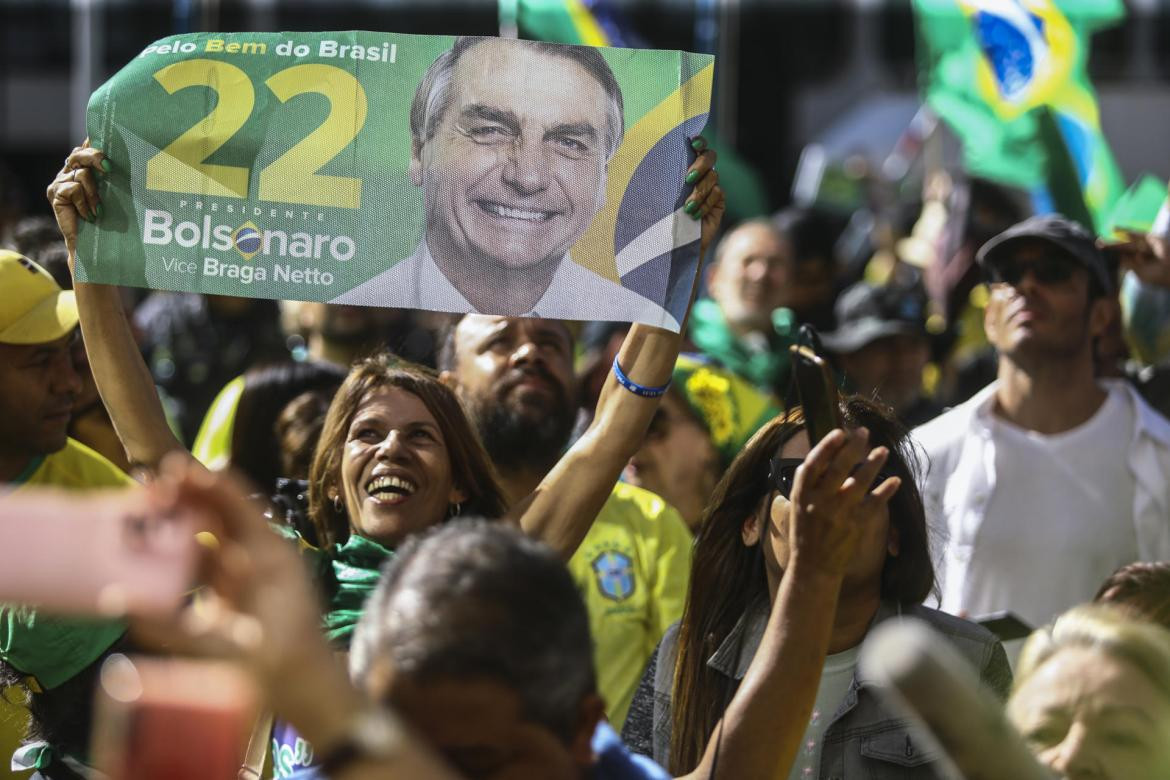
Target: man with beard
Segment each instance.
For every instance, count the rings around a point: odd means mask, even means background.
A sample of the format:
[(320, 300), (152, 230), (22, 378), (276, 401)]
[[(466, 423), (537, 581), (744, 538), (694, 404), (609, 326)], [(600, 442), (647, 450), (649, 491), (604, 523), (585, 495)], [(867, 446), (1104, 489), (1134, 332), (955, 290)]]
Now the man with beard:
[(1020, 222), (986, 243), (976, 256), (991, 281), (984, 323), (988, 339), (998, 352), (997, 380), (968, 401), (913, 432), (927, 454), (924, 496), (929, 518), (946, 532), (938, 566), (943, 610), (977, 615), (1010, 609), (1031, 625), (1042, 625), (1071, 606), (1091, 600), (1101, 581), (1123, 563), (1170, 559), (1170, 424), (1123, 381), (1094, 377), (1093, 344), (1108, 325), (1115, 285), (1093, 236), (1081, 226), (1060, 216), (1043, 216)]
[[(555, 464), (568, 443), (576, 414), (576, 384), (573, 372), (573, 337), (566, 325), (558, 321), (467, 314), (450, 331), (438, 358), (442, 377), (458, 393), (495, 464), (510, 502), (530, 494)], [(656, 495), (619, 482), (568, 566), (587, 603), (594, 640), (600, 691), (606, 700), (609, 721), (620, 728), (642, 671), (664, 632), (681, 615), (689, 575), (691, 537), (680, 515)], [(598, 435), (593, 445), (600, 450), (606, 446), (605, 435)]]

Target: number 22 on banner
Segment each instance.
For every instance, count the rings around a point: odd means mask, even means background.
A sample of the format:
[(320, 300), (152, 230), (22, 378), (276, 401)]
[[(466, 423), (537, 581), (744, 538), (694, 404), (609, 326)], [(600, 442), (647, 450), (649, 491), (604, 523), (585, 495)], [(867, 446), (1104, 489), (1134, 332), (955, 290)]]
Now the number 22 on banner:
[[(366, 119), (367, 101), (363, 87), (350, 73), (331, 65), (303, 64), (280, 70), (264, 82), (282, 103), (299, 94), (318, 93), (330, 100), (330, 112), (322, 124), (259, 172), (258, 198), (264, 201), (359, 209), (363, 181), (359, 178), (319, 174), (319, 170), (355, 139)], [(150, 189), (188, 194), (248, 198), (250, 170), (246, 167), (214, 164), (204, 162), (242, 128), (251, 113), (255, 99), (254, 87), (248, 75), (236, 66), (218, 60), (194, 59), (171, 64), (153, 75), (169, 94), (194, 85), (213, 89), (219, 98), (214, 110), (146, 162), (146, 186)]]

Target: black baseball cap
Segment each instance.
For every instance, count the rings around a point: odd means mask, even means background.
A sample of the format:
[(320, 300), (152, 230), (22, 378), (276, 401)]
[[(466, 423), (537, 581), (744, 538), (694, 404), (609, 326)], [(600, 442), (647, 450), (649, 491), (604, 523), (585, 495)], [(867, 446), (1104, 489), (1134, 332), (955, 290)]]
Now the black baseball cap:
[(1115, 293), (1116, 285), (1111, 274), (1104, 254), (1098, 247), (1094, 235), (1080, 224), (1059, 214), (1048, 214), (1031, 217), (1009, 228), (991, 239), (980, 248), (976, 256), (977, 262), (986, 269), (997, 265), (1009, 259), (1014, 249), (1022, 243), (1033, 241), (1042, 241), (1054, 245), (1068, 257), (1085, 268), (1107, 294)]
[(834, 353), (845, 354), (854, 352), (881, 338), (899, 335), (925, 335), (925, 295), (920, 285), (909, 286), (899, 285), (875, 286), (863, 281), (855, 284), (845, 290), (835, 304), (836, 330), (821, 335), (821, 340), (825, 347)]

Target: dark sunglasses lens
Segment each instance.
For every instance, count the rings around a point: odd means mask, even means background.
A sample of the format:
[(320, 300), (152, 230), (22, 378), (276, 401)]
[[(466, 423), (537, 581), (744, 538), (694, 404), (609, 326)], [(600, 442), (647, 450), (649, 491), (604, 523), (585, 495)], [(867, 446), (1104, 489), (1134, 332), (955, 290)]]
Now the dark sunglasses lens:
[(988, 275), (992, 283), (1004, 283), (1014, 286), (1018, 284), (1030, 270), (1037, 282), (1044, 284), (1053, 284), (1062, 283), (1071, 278), (1073, 271), (1073, 263), (1057, 258), (1047, 257), (1042, 259), (1028, 262), (1008, 262), (993, 266), (988, 269)]
[(1071, 263), (1053, 258), (1047, 258), (1033, 265), (1033, 271), (1038, 281), (1045, 284), (1061, 283), (1068, 280), (1073, 272)]
[(785, 464), (779, 467), (774, 483), (776, 488), (781, 494), (787, 498), (790, 496), (794, 481), (797, 466), (792, 464)]

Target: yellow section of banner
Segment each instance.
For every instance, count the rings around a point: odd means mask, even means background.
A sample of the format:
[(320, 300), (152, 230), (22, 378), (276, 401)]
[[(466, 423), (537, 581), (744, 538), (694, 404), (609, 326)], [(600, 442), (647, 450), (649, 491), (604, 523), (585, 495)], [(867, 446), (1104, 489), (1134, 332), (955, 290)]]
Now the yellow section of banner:
[(707, 112), (712, 87), (714, 64), (705, 67), (681, 85), (627, 130), (623, 142), (608, 164), (605, 204), (581, 238), (572, 247), (570, 257), (582, 266), (614, 281), (619, 281), (614, 256), (614, 235), (622, 197), (638, 166), (658, 141), (681, 123)]

